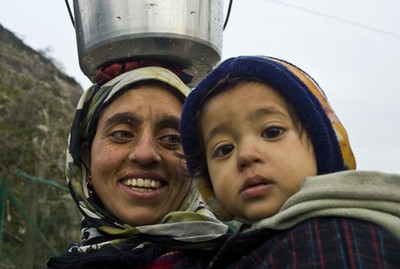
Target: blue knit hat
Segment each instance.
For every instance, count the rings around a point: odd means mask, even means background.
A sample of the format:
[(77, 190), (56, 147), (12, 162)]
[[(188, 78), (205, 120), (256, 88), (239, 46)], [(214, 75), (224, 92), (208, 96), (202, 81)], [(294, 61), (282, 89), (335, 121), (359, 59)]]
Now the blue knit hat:
[(185, 155), (188, 156), (187, 163), (189, 175), (196, 175), (207, 171), (201, 171), (201, 167), (206, 168), (204, 152), (201, 147), (200, 132), (197, 118), (204, 105), (208, 100), (208, 92), (223, 80), (227, 80), (238, 77), (251, 77), (260, 79), (283, 95), (293, 106), (312, 142), (315, 152), (318, 170), (318, 174), (324, 174), (356, 168), (354, 156), (351, 149), (346, 131), (336, 116), (319, 86), (310, 76), (292, 64), (276, 58), (261, 56), (242, 56), (228, 59), (223, 62), (204, 79), (196, 88), (191, 91), (184, 104), (180, 130), (182, 143)]

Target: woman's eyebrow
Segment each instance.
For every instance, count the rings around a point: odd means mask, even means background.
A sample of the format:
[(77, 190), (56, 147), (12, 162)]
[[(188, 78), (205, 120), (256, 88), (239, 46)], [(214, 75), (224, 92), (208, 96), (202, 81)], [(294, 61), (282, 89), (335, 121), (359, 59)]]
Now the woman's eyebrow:
[[(121, 123), (126, 123), (134, 125), (138, 125), (142, 123), (144, 119), (140, 119), (137, 115), (131, 112), (122, 112), (124, 113), (119, 113), (115, 114), (106, 120), (104, 125), (106, 128), (113, 125)], [(164, 127), (169, 127), (179, 130), (180, 118), (173, 115), (166, 114), (152, 119), (155, 128), (157, 129), (166, 128)]]
[(125, 123), (136, 124), (140, 123), (140, 121), (138, 117), (134, 114), (130, 112), (125, 112), (123, 113), (119, 113), (115, 114), (109, 118), (105, 121), (105, 126), (111, 126), (117, 123)]
[(165, 114), (155, 119), (155, 124), (156, 128), (160, 129), (161, 128), (170, 127), (179, 130), (180, 118), (173, 115)]

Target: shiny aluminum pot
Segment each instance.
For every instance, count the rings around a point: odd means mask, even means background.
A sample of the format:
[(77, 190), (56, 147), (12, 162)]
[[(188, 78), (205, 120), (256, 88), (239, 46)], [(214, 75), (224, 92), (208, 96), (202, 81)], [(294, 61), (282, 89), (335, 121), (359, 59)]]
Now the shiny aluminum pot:
[(154, 59), (177, 65), (194, 78), (188, 86), (194, 86), (221, 60), (223, 23), (223, 0), (217, 0), (79, 0), (74, 0), (74, 16), (80, 66), (85, 75), (93, 81), (94, 76), (99, 67), (115, 62), (136, 59)]

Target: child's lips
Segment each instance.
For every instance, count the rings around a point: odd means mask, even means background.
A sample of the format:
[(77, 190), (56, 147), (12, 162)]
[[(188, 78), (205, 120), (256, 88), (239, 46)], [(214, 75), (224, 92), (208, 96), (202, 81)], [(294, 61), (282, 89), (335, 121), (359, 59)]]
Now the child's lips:
[(245, 180), (245, 184), (243, 187), (241, 191), (241, 196), (245, 199), (249, 199), (258, 197), (265, 194), (266, 191), (271, 188), (272, 184), (271, 181), (261, 177), (250, 177), (252, 178), (248, 178)]

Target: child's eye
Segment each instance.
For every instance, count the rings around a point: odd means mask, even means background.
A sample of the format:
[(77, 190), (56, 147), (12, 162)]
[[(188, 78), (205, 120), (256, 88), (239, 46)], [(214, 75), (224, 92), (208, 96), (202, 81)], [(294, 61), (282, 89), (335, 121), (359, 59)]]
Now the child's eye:
[(275, 127), (270, 127), (264, 130), (262, 134), (262, 137), (269, 139), (272, 139), (280, 137), (283, 133), (284, 132), (283, 128), (274, 126)]
[(229, 154), (234, 148), (234, 146), (229, 144), (225, 145), (223, 145), (219, 147), (215, 150), (213, 155), (216, 157), (222, 157)]
[(159, 139), (164, 146), (171, 149), (175, 149), (179, 147), (181, 144), (180, 136), (178, 135), (165, 135)]

